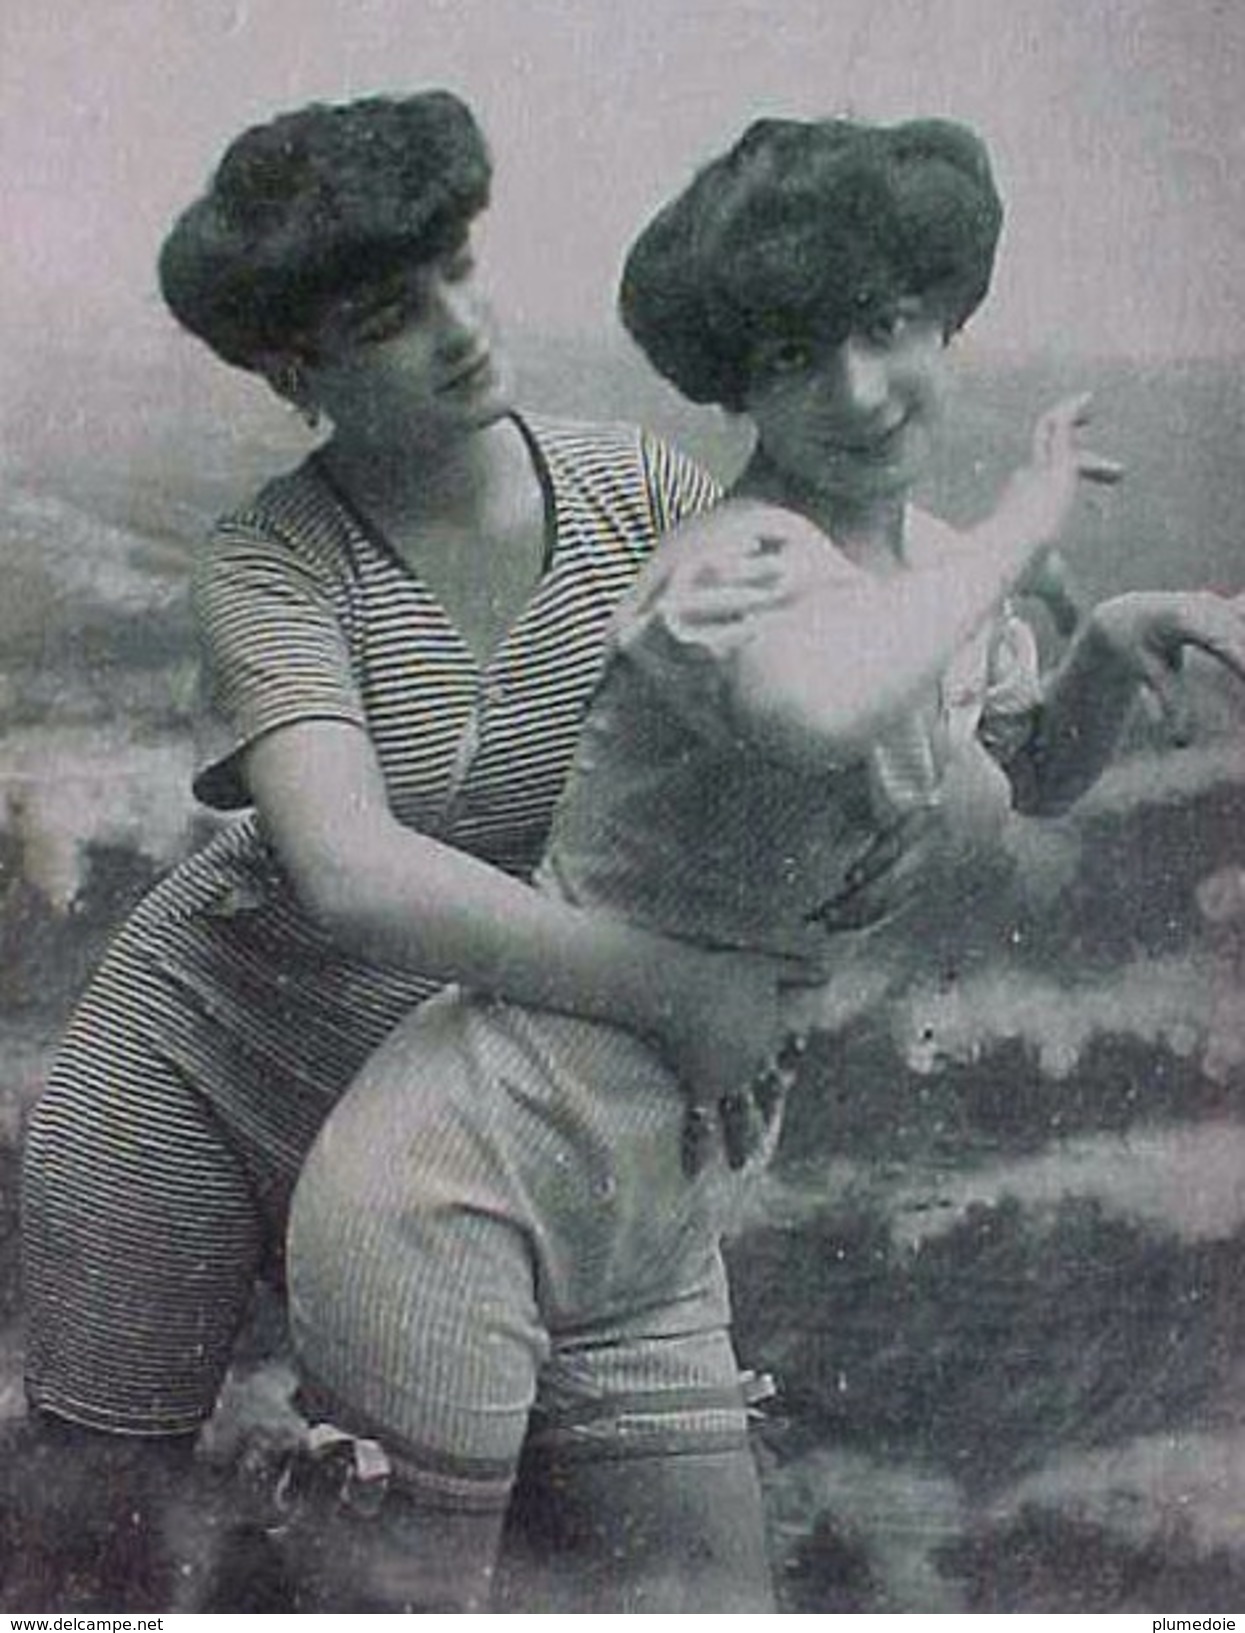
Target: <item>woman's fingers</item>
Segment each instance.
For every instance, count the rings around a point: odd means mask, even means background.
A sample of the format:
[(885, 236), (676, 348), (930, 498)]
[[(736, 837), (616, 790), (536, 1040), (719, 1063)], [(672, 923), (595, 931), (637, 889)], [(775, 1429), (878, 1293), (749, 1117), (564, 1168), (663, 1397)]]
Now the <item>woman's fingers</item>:
[(1155, 697), (1172, 739), (1179, 744), (1189, 741), (1191, 717), (1189, 701), (1183, 679), (1183, 654), (1190, 646), (1210, 656), (1245, 681), (1245, 604), (1210, 592), (1135, 592), (1122, 597), (1111, 605), (1118, 607), (1124, 647), (1130, 650), (1144, 684)]
[(740, 1169), (760, 1146), (764, 1135), (764, 1120), (753, 1093), (745, 1090), (729, 1094), (720, 1101), (719, 1109), (724, 1145), (729, 1166), (735, 1170)]
[(688, 1178), (695, 1178), (702, 1170), (709, 1160), (715, 1141), (715, 1114), (713, 1108), (704, 1102), (694, 1101), (688, 1104), (684, 1113), (681, 1154), (683, 1171)]
[(794, 1083), (807, 1045), (803, 1036), (787, 1036), (748, 1086), (720, 1096), (716, 1101), (689, 1098), (684, 1115), (682, 1135), (682, 1166), (688, 1178), (695, 1178), (711, 1158), (719, 1137), (729, 1165), (734, 1171), (742, 1168), (763, 1146), (772, 1133), (783, 1104)]
[(1135, 597), (1150, 628), (1142, 636), (1142, 643), (1151, 653), (1156, 652), (1170, 664), (1183, 646), (1194, 646), (1245, 678), (1245, 601), (1207, 592), (1143, 592)]
[(1022, 540), (1031, 541), (1032, 554), (1052, 544), (1062, 531), (1076, 499), (1081, 479), (1109, 485), (1119, 480), (1123, 471), (1118, 462), (1095, 451), (1079, 447), (1078, 432), (1089, 423), (1090, 393), (1082, 393), (1058, 403), (1039, 418), (1034, 431), (1031, 460), (1012, 476), (996, 516), (1009, 523)]
[(1103, 485), (1113, 485), (1119, 482), (1125, 474), (1125, 467), (1119, 462), (1084, 449), (1077, 454), (1077, 467), (1079, 475), (1086, 480)]
[(682, 1137), (682, 1167), (687, 1178), (695, 1178), (709, 1161), (720, 1135), (728, 1162), (732, 1169), (741, 1169), (759, 1146), (764, 1133), (764, 1122), (751, 1090), (739, 1090), (724, 1096), (716, 1102), (691, 1101), (685, 1108)]
[(785, 565), (773, 558), (722, 552), (712, 560), (707, 559), (697, 564), (695, 570), (687, 574), (687, 582), (699, 588), (710, 589), (733, 586), (773, 588), (789, 582), (791, 576)]
[(686, 562), (676, 573), (673, 596), (667, 599), (676, 606), (680, 621), (689, 626), (711, 626), (736, 623), (761, 613), (781, 610), (792, 604), (808, 576), (809, 552), (788, 549), (802, 534), (814, 531), (798, 518), (791, 518), (792, 527), (777, 531), (787, 520), (786, 513), (739, 505), (726, 515), (719, 533), (707, 522), (700, 526), (705, 548)]
[(1033, 438), (1033, 455), (1038, 464), (1049, 464), (1062, 452), (1070, 448), (1074, 431), (1089, 422), (1089, 406), (1092, 400), (1092, 393), (1084, 392), (1063, 400), (1042, 414), (1038, 419)]
[(689, 1104), (685, 1115), (683, 1141), (683, 1167), (689, 1178), (694, 1178), (709, 1160), (719, 1130), (727, 1162), (732, 1170), (739, 1170), (761, 1149), (782, 1103), (794, 1080), (799, 1051), (792, 1047), (782, 1057), (772, 1061), (749, 1088), (732, 1092), (721, 1097), (716, 1106), (700, 1103)]
[(1062, 460), (1074, 465), (1078, 475), (1088, 480), (1103, 484), (1113, 484), (1119, 481), (1124, 473), (1124, 467), (1118, 462), (1094, 451), (1077, 447), (1075, 435), (1091, 422), (1092, 392), (1083, 392), (1065, 399), (1043, 414), (1038, 420), (1034, 435), (1033, 450), (1035, 462), (1042, 466), (1051, 466)]
[(697, 587), (686, 596), (679, 610), (679, 621), (688, 628), (709, 627), (726, 624), (738, 624), (746, 617), (753, 617), (766, 612), (779, 611), (791, 605), (796, 596), (790, 586), (733, 584)]
[(1180, 648), (1167, 652), (1144, 651), (1141, 658), (1144, 683), (1154, 698), (1166, 730), (1173, 744), (1182, 747), (1188, 744), (1192, 737), (1192, 723), (1188, 697), (1183, 681), (1183, 665)]
[(1223, 602), (1219, 611), (1207, 618), (1201, 627), (1187, 636), (1188, 644), (1194, 644), (1223, 663), (1241, 678), (1245, 680), (1245, 616), (1235, 610), (1231, 603)]
[(734, 1170), (741, 1169), (760, 1147), (765, 1135), (767, 1120), (758, 1097), (751, 1089), (732, 1092), (714, 1103), (692, 1102), (685, 1109), (682, 1138), (682, 1167), (687, 1178), (695, 1178), (708, 1163), (720, 1136), (729, 1167)]

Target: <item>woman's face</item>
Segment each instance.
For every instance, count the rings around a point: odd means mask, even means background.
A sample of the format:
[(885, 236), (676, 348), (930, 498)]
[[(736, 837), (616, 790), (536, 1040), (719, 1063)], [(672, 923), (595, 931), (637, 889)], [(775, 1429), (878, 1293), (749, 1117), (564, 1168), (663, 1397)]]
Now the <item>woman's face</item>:
[(858, 505), (905, 497), (925, 467), (934, 429), (940, 417), (945, 393), (945, 340), (943, 318), (914, 298), (903, 298), (836, 344), (778, 338), (759, 346), (752, 360), (750, 389), (744, 407), (755, 424), (759, 445), (772, 466), (795, 481), (847, 504)]
[(360, 432), (375, 439), (468, 433), (491, 424), (509, 409), (510, 375), (499, 344), (491, 308), (478, 277), (470, 243), (385, 277), (334, 305), (313, 335), (313, 358), (304, 367), (311, 395), (340, 431)]

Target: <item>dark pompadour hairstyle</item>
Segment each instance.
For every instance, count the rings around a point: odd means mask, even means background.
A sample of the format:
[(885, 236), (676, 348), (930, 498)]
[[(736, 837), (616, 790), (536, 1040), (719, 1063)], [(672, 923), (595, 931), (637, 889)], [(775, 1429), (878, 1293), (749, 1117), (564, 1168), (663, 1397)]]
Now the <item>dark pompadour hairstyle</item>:
[(985, 297), (1003, 217), (986, 150), (974, 133), (954, 122), (929, 119), (888, 126), (836, 119), (811, 122), (767, 119), (755, 122), (729, 151), (708, 165), (644, 229), (627, 256), (620, 291), (621, 319), (650, 362), (691, 400), (741, 408), (748, 388), (749, 361), (759, 340), (787, 335), (839, 338), (900, 295), (920, 295), (937, 305), (949, 333), (960, 327)]
[(296, 348), (320, 314), (338, 297), (405, 264), (429, 259), (461, 242), (471, 220), (488, 202), (492, 166), (485, 141), (469, 109), (449, 91), (432, 90), (402, 98), (372, 97), (341, 105), (312, 104), (245, 131), (228, 147), (204, 195), (179, 217), (165, 241), (158, 261), (161, 290), (175, 318), (227, 362), (247, 369), (261, 366), (265, 356)]

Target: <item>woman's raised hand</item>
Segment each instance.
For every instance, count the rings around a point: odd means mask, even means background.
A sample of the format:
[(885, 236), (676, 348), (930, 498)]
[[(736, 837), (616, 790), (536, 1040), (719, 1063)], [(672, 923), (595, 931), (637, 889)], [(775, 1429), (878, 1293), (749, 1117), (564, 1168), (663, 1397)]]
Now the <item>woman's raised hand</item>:
[(1017, 470), (1007, 484), (994, 519), (1029, 546), (1034, 555), (1054, 544), (1066, 523), (1082, 480), (1111, 485), (1119, 481), (1124, 468), (1117, 462), (1080, 446), (1079, 433), (1089, 423), (1091, 394), (1085, 393), (1062, 400), (1040, 417), (1035, 428), (1029, 463)]
[(1130, 667), (1136, 679), (1154, 693), (1175, 742), (1186, 742), (1189, 734), (1186, 704), (1180, 684), (1184, 653), (1189, 646), (1202, 651), (1245, 682), (1245, 594), (1232, 598), (1209, 591), (1136, 591), (1114, 596), (1096, 607), (1091, 618), (1098, 637), (1105, 642), (1117, 660)]

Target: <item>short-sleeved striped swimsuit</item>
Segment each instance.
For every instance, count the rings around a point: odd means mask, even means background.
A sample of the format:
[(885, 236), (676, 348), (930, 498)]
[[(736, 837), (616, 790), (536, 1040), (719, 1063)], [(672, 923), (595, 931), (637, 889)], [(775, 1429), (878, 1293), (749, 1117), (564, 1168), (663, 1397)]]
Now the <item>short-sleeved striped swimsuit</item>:
[[(166, 878), (135, 910), (82, 999), (29, 1126), (25, 1157), (25, 1270), (29, 1320), (28, 1387), (33, 1403), (84, 1424), (140, 1434), (189, 1431), (210, 1412), (257, 1270), (276, 1260), (289, 1192), (313, 1135), (352, 1075), (402, 1015), (434, 989), (417, 975), (346, 958), (302, 913), (253, 813), (242, 817)], [(369, 732), (398, 819), (522, 877), (537, 863), (599, 665), (606, 622), (658, 535), (717, 494), (696, 466), (636, 430), (520, 420), (546, 491), (548, 549), (545, 576), (494, 658), (482, 670), (426, 588), (349, 507), (315, 459), (267, 487), (248, 510), (221, 523), (197, 571), (196, 597), (225, 743), (196, 786), (210, 804), (244, 805), (236, 755), (260, 734), (310, 717), (346, 720)]]

